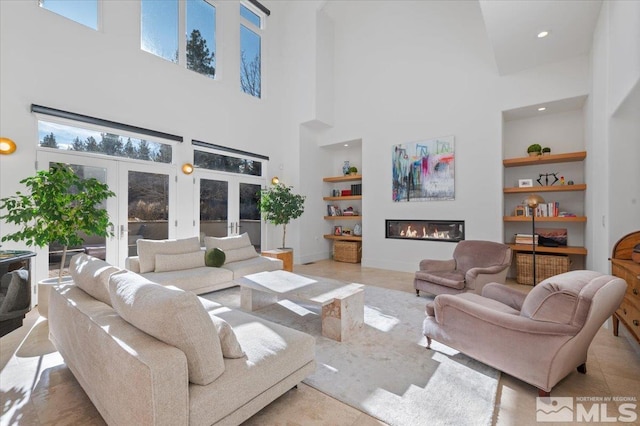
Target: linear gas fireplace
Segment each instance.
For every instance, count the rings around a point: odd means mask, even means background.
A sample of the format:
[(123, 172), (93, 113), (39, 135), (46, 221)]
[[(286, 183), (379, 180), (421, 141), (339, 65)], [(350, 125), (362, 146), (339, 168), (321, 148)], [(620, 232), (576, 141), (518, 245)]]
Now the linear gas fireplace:
[(385, 234), (386, 238), (397, 239), (424, 240), (451, 242), (458, 242), (465, 239), (464, 221), (446, 220), (386, 220), (386, 227)]

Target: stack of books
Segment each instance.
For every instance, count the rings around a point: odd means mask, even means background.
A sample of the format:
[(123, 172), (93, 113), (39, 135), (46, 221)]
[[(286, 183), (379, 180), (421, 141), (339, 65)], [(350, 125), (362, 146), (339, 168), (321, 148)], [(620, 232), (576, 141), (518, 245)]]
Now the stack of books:
[[(559, 209), (559, 202), (550, 202), (548, 203), (541, 204), (535, 209), (534, 213), (536, 217), (558, 217), (560, 212)], [(530, 208), (525, 208), (525, 216), (531, 216)]]
[(516, 234), (515, 235), (515, 244), (529, 245), (533, 245), (535, 240), (535, 245), (538, 245), (538, 235), (536, 234), (532, 236), (531, 234), (524, 234), (518, 233)]

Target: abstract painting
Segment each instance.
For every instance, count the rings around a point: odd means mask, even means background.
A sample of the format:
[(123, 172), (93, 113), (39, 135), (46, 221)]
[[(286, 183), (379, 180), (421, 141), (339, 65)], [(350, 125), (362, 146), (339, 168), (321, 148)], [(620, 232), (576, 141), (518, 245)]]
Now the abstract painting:
[(454, 162), (455, 164), (454, 136), (448, 136), (410, 143), (394, 145), (392, 152), (392, 193), (393, 201), (398, 202), (443, 200), (455, 200)]

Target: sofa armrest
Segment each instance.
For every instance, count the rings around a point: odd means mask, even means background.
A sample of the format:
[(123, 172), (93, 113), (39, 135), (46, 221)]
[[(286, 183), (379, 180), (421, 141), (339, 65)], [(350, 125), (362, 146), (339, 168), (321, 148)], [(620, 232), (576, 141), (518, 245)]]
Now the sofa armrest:
[(419, 267), (421, 271), (428, 271), (432, 272), (454, 270), (456, 266), (456, 263), (454, 259), (444, 260), (425, 259), (420, 262)]
[(559, 324), (542, 321), (537, 321), (523, 316), (506, 313), (475, 303), (464, 298), (453, 295), (442, 294), (437, 296), (434, 302), (434, 312), (437, 323), (444, 327), (450, 319), (454, 319), (458, 323), (463, 317), (467, 317), (467, 322), (484, 325), (485, 330), (493, 329), (498, 334), (500, 329), (505, 329), (529, 334), (574, 336), (579, 330), (579, 327), (563, 324)]
[(186, 357), (183, 352), (152, 337), (134, 327), (119, 317), (111, 307), (93, 298), (72, 284), (55, 286), (50, 295), (49, 318), (50, 337), (73, 374), (105, 420), (107, 424), (156, 424), (187, 425), (189, 420), (189, 402), (188, 375)]
[(130, 256), (125, 259), (125, 269), (126, 269), (132, 272), (139, 273), (140, 273), (140, 269), (139, 256)]
[(494, 265), (486, 267), (475, 267), (468, 270), (465, 275), (466, 275), (467, 280), (475, 280), (478, 276), (482, 274), (487, 275), (495, 275), (507, 269), (510, 266), (507, 264), (500, 265)]
[(527, 294), (523, 292), (499, 283), (489, 283), (482, 289), (482, 296), (491, 299), (498, 301), (519, 311), (520, 311)]

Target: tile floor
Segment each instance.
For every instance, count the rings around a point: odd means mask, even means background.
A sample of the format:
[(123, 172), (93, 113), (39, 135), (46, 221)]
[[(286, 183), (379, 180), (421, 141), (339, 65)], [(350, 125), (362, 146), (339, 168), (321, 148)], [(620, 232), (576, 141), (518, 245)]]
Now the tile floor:
[[(37, 315), (37, 308), (28, 315), (24, 326), (0, 339), (0, 379), (4, 392), (0, 395), (2, 411), (1, 424), (42, 425), (46, 424), (65, 425), (103, 425), (104, 422), (47, 338), (48, 330), (47, 321)], [(605, 326), (597, 334), (589, 350), (588, 373), (584, 375), (574, 372), (553, 389), (553, 396), (584, 397), (598, 397), (615, 396), (640, 398), (640, 346), (621, 328), (620, 338), (612, 336), (611, 330)], [(363, 413), (301, 383), (298, 388), (288, 392), (247, 421), (246, 425), (347, 425), (360, 426), (383, 424)], [(322, 261), (311, 264), (295, 266), (295, 272), (328, 277), (414, 293), (412, 284), (413, 274), (362, 267), (358, 264)], [(537, 389), (503, 373), (498, 390), (493, 423), (497, 425), (535, 425)], [(612, 402), (608, 408), (609, 416), (617, 415), (617, 408)], [(640, 424), (640, 409), (636, 409), (639, 419), (635, 424)], [(526, 291), (528, 287), (511, 284)]]

